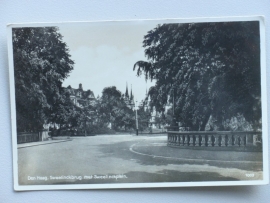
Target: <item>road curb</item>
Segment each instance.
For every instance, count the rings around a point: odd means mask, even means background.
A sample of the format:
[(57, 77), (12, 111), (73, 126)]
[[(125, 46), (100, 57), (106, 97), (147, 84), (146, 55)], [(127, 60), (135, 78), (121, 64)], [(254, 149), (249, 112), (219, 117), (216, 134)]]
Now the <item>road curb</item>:
[(17, 149), (31, 147), (42, 145), (46, 145), (51, 144), (63, 142), (72, 141), (72, 139), (68, 139), (66, 140), (56, 140), (52, 142), (53, 141), (47, 141), (35, 143), (36, 144), (31, 143), (31, 145), (19, 146), (17, 146)]

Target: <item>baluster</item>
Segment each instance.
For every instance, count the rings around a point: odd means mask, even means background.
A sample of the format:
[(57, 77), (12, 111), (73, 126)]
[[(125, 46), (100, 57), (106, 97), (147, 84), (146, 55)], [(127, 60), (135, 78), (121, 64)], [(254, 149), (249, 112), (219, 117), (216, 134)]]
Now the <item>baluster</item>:
[(219, 138), (218, 140), (219, 136), (218, 135), (214, 135), (214, 146), (219, 146)]
[(246, 141), (245, 140), (246, 136), (245, 135), (243, 136), (244, 135), (239, 135), (239, 146), (246, 146)]
[(195, 135), (195, 146), (199, 146), (199, 135)]
[(207, 135), (201, 135), (201, 146), (206, 146), (205, 136)]
[(180, 146), (180, 135), (177, 136), (178, 142), (178, 144), (176, 145)]
[(238, 146), (241, 146), (242, 142), (241, 138), (238, 134), (237, 138), (237, 142)]
[(221, 147), (225, 147), (225, 135), (221, 135)]
[(244, 145), (244, 143), (242, 138), (243, 137), (239, 135), (238, 137), (239, 141), (239, 147)]
[(235, 147), (238, 143), (237, 142), (237, 136), (233, 135), (232, 138), (233, 147), (234, 145)]
[(185, 136), (181, 135), (180, 136), (180, 141), (179, 145), (183, 146), (184, 145), (184, 141), (183, 137)]
[(209, 135), (207, 137), (207, 145), (212, 147), (212, 137), (213, 136)]
[(193, 146), (193, 135), (190, 135), (189, 138), (189, 146)]
[(229, 134), (227, 136), (228, 140), (227, 138), (227, 147), (229, 147), (233, 145), (232, 141), (233, 143), (232, 136), (233, 135)]
[(183, 137), (184, 143), (183, 141), (183, 146), (188, 146), (188, 135), (184, 135)]
[(262, 134), (260, 133), (261, 134), (257, 134), (256, 143), (255, 141), (255, 146), (262, 146), (263, 143), (261, 142), (263, 141), (262, 138)]

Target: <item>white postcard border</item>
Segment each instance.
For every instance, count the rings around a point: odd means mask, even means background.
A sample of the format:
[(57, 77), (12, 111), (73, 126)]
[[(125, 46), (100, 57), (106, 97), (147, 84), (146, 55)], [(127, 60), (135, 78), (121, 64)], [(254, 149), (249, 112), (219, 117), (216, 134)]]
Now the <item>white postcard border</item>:
[[(262, 185), (269, 184), (268, 142), (268, 137), (267, 92), (267, 85), (266, 54), (265, 24), (263, 16), (249, 16), (247, 17), (224, 17), (202, 18), (164, 19), (153, 19), (113, 21), (107, 21), (69, 22), (47, 23), (20, 23), (10, 24), (7, 26), (8, 48), (9, 72), (10, 94), (11, 120), (13, 163), (13, 168), (14, 190), (18, 191), (35, 190), (44, 190), (75, 189), (103, 189), (126, 188), (147, 188), (170, 187), (216, 186)], [(33, 27), (52, 26), (56, 26), (62, 23), (102, 23), (104, 24), (114, 22), (140, 22), (147, 20), (156, 21), (160, 23), (171, 23), (175, 22), (180, 23), (185, 23), (216, 22), (243, 21), (260, 21), (261, 63), (261, 87), (262, 109), (262, 127), (263, 149), (263, 180), (247, 181), (219, 181), (187, 182), (154, 183), (134, 183), (100, 184), (75, 184), (53, 185), (39, 185), (23, 186), (18, 184), (18, 154), (17, 143), (16, 120), (15, 90), (14, 81), (14, 71), (12, 39), (12, 28), (21, 27)]]

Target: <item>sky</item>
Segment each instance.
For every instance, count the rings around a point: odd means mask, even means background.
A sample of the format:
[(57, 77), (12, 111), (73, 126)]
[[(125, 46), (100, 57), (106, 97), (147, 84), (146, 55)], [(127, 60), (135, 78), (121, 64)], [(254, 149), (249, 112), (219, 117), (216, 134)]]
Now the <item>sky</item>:
[(128, 86), (129, 94), (132, 86), (132, 91), (135, 98), (138, 102), (145, 98), (146, 90), (155, 84), (155, 81), (146, 81), (144, 75), (137, 77), (133, 67), (136, 62), (140, 60), (147, 60), (144, 54), (144, 48), (141, 46), (145, 35), (149, 31), (157, 26), (157, 22), (147, 21), (135, 21), (131, 22), (101, 22), (85, 23), (63, 24), (59, 26), (59, 32), (63, 35), (63, 40), (67, 45), (70, 51), (71, 58), (75, 63), (74, 68), (67, 79), (63, 83), (64, 88), (70, 85), (74, 88), (78, 88), (80, 82), (85, 90), (91, 89), (96, 97), (102, 95), (102, 91), (105, 87), (114, 86), (124, 94), (126, 89), (126, 83)]

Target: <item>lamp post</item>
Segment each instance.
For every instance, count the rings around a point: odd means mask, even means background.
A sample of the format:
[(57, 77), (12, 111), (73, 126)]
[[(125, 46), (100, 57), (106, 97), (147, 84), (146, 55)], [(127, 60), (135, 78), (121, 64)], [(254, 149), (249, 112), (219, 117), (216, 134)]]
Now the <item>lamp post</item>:
[(84, 135), (86, 138), (87, 135), (86, 128), (87, 116), (85, 116), (84, 130)]
[(179, 129), (178, 123), (176, 122), (175, 109), (175, 86), (173, 83), (172, 87), (173, 93), (173, 102), (172, 100), (173, 104), (172, 108), (173, 112), (173, 117), (172, 122), (170, 127), (172, 131), (178, 131)]
[(136, 134), (138, 137), (138, 117), (137, 113), (138, 105), (137, 107), (137, 102), (136, 100), (135, 109), (135, 114), (136, 118), (135, 116), (136, 120)]

